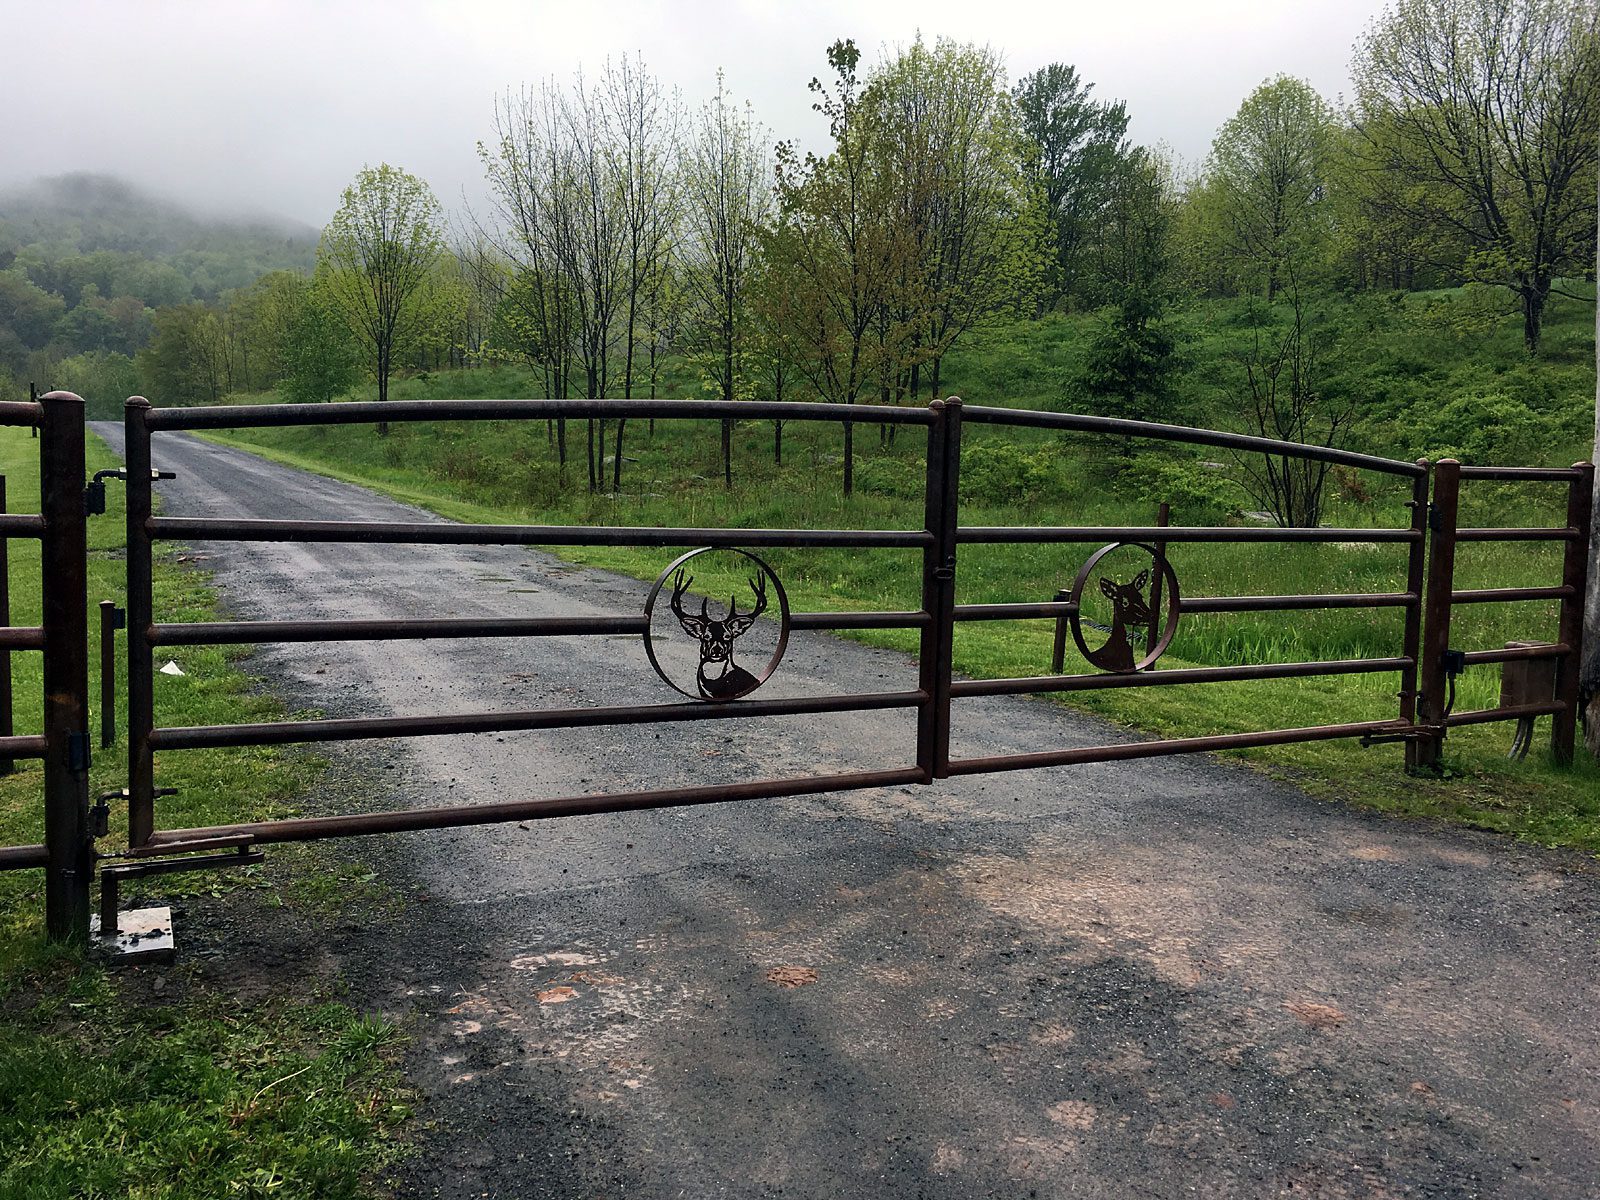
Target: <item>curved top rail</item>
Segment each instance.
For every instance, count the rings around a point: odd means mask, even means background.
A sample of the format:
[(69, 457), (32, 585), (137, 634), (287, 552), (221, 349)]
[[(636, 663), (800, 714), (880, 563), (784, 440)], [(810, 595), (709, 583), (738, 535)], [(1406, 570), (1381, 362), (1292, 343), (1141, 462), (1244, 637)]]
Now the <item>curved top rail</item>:
[(1095, 416), (967, 405), (963, 407), (963, 421), (1001, 425), (1048, 428), (1166, 440), (1311, 459), (1412, 477), (1426, 475), (1427, 466), (1336, 449), (1246, 435), (1181, 426)]
[(753, 419), (929, 425), (935, 419), (930, 408), (757, 401), (645, 400), (447, 400), (149, 408), (146, 423), (151, 430), (170, 430), (322, 425), (367, 422), (572, 418)]

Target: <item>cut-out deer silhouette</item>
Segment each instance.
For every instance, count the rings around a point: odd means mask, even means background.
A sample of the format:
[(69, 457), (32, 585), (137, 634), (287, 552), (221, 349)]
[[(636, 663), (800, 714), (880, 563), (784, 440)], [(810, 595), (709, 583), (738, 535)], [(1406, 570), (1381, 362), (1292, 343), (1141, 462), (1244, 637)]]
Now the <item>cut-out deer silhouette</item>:
[(1102, 576), (1099, 581), (1100, 590), (1112, 602), (1114, 615), (1109, 637), (1105, 644), (1094, 652), (1090, 660), (1107, 671), (1133, 671), (1136, 662), (1128, 634), (1128, 625), (1145, 626), (1152, 620), (1152, 614), (1144, 592), (1150, 581), (1150, 569), (1146, 568), (1137, 575), (1131, 583), (1124, 584)]
[(739, 613), (735, 597), (731, 595), (726, 616), (721, 620), (714, 620), (709, 614), (707, 600), (703, 599), (700, 614), (692, 615), (684, 612), (682, 600), (694, 580), (680, 569), (675, 573), (670, 607), (684, 631), (699, 642), (699, 665), (696, 679), (699, 696), (710, 701), (735, 699), (754, 689), (761, 681), (732, 661), (734, 641), (747, 632), (767, 606), (765, 574), (750, 578), (749, 583), (756, 596), (755, 607), (748, 613)]

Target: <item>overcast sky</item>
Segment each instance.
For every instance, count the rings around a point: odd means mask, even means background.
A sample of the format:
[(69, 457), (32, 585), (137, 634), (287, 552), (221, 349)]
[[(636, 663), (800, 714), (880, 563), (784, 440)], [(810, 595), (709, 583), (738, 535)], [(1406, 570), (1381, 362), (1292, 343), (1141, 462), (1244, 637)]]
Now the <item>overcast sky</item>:
[(339, 192), (363, 164), (387, 161), (426, 177), (448, 209), (480, 194), (475, 142), (488, 134), (496, 94), (555, 75), (567, 80), (580, 64), (593, 73), (608, 56), (642, 52), (647, 66), (696, 105), (713, 90), (716, 69), (776, 134), (818, 147), (826, 130), (810, 106), (807, 80), (826, 73), (825, 46), (852, 36), (870, 61), (921, 32), (992, 44), (1003, 53), (1013, 79), (1053, 60), (1073, 63), (1101, 97), (1127, 100), (1136, 141), (1168, 144), (1183, 160), (1202, 160), (1216, 128), (1255, 86), (1278, 71), (1301, 76), (1332, 101), (1347, 89), (1350, 46), (1382, 6), (1381, 0), (1083, 0), (1033, 4), (988, 0), (871, 0), (624, 2), (469, 0), (0, 0), (0, 18), (12, 70), (0, 124), (0, 184), (77, 170), (105, 171), (213, 209), (277, 213), (321, 225), (337, 205)]

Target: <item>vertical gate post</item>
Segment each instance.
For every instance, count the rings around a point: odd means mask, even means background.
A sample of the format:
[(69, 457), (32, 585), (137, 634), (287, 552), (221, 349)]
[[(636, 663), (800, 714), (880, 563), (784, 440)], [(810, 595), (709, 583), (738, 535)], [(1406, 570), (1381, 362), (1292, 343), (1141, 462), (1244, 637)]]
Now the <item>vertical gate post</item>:
[(1574, 465), (1578, 475), (1569, 486), (1566, 525), (1577, 533), (1566, 545), (1562, 584), (1571, 591), (1561, 602), (1558, 639), (1568, 647), (1567, 653), (1557, 661), (1556, 699), (1567, 707), (1553, 716), (1551, 748), (1557, 763), (1566, 764), (1572, 762), (1579, 711), (1580, 676), (1583, 660), (1584, 611), (1588, 574), (1595, 567), (1588, 561), (1591, 543), (1595, 466), (1587, 462)]
[(151, 739), (153, 724), (154, 649), (148, 640), (153, 617), (151, 541), (146, 525), (152, 514), (151, 443), (147, 420), (150, 404), (145, 398), (136, 396), (125, 401), (125, 425), (127, 621), (128, 779), (129, 845), (136, 848), (147, 844), (154, 830), (154, 787)]
[[(1417, 535), (1409, 547), (1406, 592), (1413, 597), (1405, 607), (1402, 655), (1413, 664), (1401, 671), (1400, 719), (1409, 726), (1416, 723), (1418, 712), (1418, 681), (1421, 658), (1423, 613), (1427, 563), (1430, 477), (1426, 459), (1417, 462), (1421, 472), (1414, 480), (1411, 507), (1411, 529)], [(1422, 748), (1414, 738), (1405, 742), (1405, 765), (1408, 772), (1419, 766), (1419, 752)]]
[[(10, 651), (0, 649), (0, 736), (10, 737), (14, 734), (12, 660)], [(9, 592), (9, 540), (0, 533), (0, 625), (11, 626), (11, 610)], [(8, 512), (6, 477), (0, 473), (0, 515)], [(11, 758), (0, 757), (0, 775), (10, 775), (15, 768)]]
[(1433, 501), (1428, 511), (1429, 549), (1418, 703), (1418, 720), (1426, 730), (1416, 749), (1416, 767), (1435, 768), (1441, 761), (1447, 714), (1447, 681), (1446, 656), (1449, 646), (1459, 501), (1460, 462), (1453, 459), (1444, 459), (1435, 464), (1433, 474)]
[(40, 478), (42, 533), (42, 603), (45, 762), (44, 767), (45, 837), (48, 860), (46, 884), (46, 928), (50, 940), (87, 942), (94, 857), (88, 821), (88, 627), (84, 405), (78, 396), (60, 391), (41, 396)]
[(959, 519), (959, 478), (961, 426), (961, 399), (953, 397), (930, 404), (935, 420), (929, 428), (925, 498), (926, 529), (932, 536), (932, 543), (924, 548), (922, 606), (931, 618), (922, 631), (919, 659), (919, 686), (928, 697), (918, 708), (917, 758), (926, 783), (948, 774), (956, 560), (957, 554), (956, 531)]

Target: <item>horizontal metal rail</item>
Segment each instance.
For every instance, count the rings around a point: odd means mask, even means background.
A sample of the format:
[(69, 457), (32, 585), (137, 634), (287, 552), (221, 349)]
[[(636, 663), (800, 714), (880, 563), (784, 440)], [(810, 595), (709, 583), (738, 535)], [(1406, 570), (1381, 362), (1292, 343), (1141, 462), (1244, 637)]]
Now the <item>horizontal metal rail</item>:
[(22, 869), (41, 868), (47, 866), (49, 860), (46, 847), (40, 844), (0, 847), (0, 871)]
[(294, 744), (300, 743), (683, 722), (766, 716), (805, 715), (918, 707), (928, 699), (927, 694), (920, 691), (852, 694), (804, 698), (703, 703), (557, 709), (515, 712), (453, 714), (414, 717), (342, 718), (234, 725), (155, 728), (149, 737), (152, 749), (163, 750)]
[(1423, 536), (1420, 531), (1407, 528), (1345, 529), (1294, 527), (1038, 527), (1016, 526), (987, 527), (967, 526), (957, 529), (956, 538), (959, 543), (1033, 543), (1178, 542), (1189, 543), (1272, 542), (1406, 543), (1420, 541)]
[(0, 627), (0, 649), (11, 650), (28, 650), (43, 649), (45, 644), (43, 628), (36, 627)]
[(1579, 472), (1572, 468), (1500, 467), (1484, 466), (1461, 466), (1458, 470), (1459, 478), (1465, 479), (1536, 482), (1555, 482), (1570, 483), (1579, 476)]
[(150, 537), (172, 540), (195, 541), (221, 540), (263, 542), (354, 542), (397, 544), (576, 546), (703, 546), (726, 547), (773, 546), (824, 548), (906, 547), (919, 549), (932, 543), (932, 535), (925, 531), (678, 528), (541, 525), (494, 525), (421, 522), (360, 522), (190, 518), (151, 518), (146, 525)]
[(1575, 595), (1575, 588), (1563, 585), (1551, 587), (1500, 588), (1459, 590), (1450, 592), (1451, 604), (1461, 604), (1566, 599)]
[(41, 735), (0, 736), (0, 758), (21, 759), (41, 759), (45, 757), (47, 748), (46, 739)]
[(500, 400), (451, 400), (150, 408), (145, 419), (150, 431), (355, 424), (364, 422), (473, 421), (585, 418), (720, 419), (745, 420), (768, 419), (841, 423), (928, 425), (934, 420), (930, 408), (753, 401), (627, 400)]
[(1054, 429), (1172, 441), (1315, 460), (1410, 477), (1426, 474), (1427, 466), (1348, 451), (1220, 431), (1097, 416), (963, 405), (963, 422)]
[(1461, 528), (1456, 531), (1456, 541), (1482, 542), (1487, 541), (1571, 541), (1579, 536), (1578, 530), (1570, 528), (1543, 527), (1539, 528)]
[(1510, 647), (1492, 650), (1470, 651), (1464, 653), (1463, 660), (1468, 665), (1494, 664), (1512, 661), (1565, 657), (1570, 651), (1570, 647), (1564, 643), (1553, 643), (1545, 645), (1522, 647)]
[(959, 776), (1004, 771), (1135, 759), (1355, 737), (1409, 732), (1411, 728), (1404, 721), (1391, 720), (1176, 739), (1170, 739), (965, 759), (952, 759), (948, 765), (948, 775)]
[[(153, 625), (146, 639), (152, 646), (223, 645), (349, 641), (368, 641), (644, 634), (649, 622), (642, 614), (617, 616), (505, 618), (456, 618), (409, 620), (329, 620), (168, 623)], [(790, 618), (790, 628), (818, 630), (920, 628), (931, 620), (925, 612), (794, 612)]]
[(9, 426), (35, 426), (41, 424), (44, 408), (39, 403), (30, 401), (0, 401), (0, 425)]
[[(1330, 594), (1324, 595), (1181, 597), (1179, 604), (1180, 612), (1193, 614), (1317, 610), (1325, 609), (1401, 607), (1417, 602), (1419, 598), (1415, 593), (1382, 593), (1378, 594)], [(1013, 620), (1069, 617), (1081, 607), (1069, 600), (1063, 601), (956, 605), (953, 619), (961, 621)]]
[(951, 697), (975, 697), (1161, 686), (1248, 680), (1262, 680), (1387, 672), (1403, 670), (1414, 665), (1413, 660), (1403, 657), (1191, 668), (1115, 673), (1065, 675), (956, 681), (951, 684)]
[(1564, 703), (1557, 701), (1547, 703), (1468, 711), (1450, 714), (1446, 719), (1446, 724), (1451, 727), (1488, 723), (1506, 720), (1517, 720), (1565, 712), (1567, 707)]
[(897, 786), (928, 782), (921, 768), (901, 768), (736, 784), (517, 801), (280, 820), (158, 832), (150, 839), (152, 847), (245, 835), (255, 844), (303, 841), (326, 837), (401, 832), (507, 822), (667, 808)]
[(0, 514), (0, 537), (15, 539), (42, 538), (44, 533), (44, 521), (42, 516), (34, 514)]

